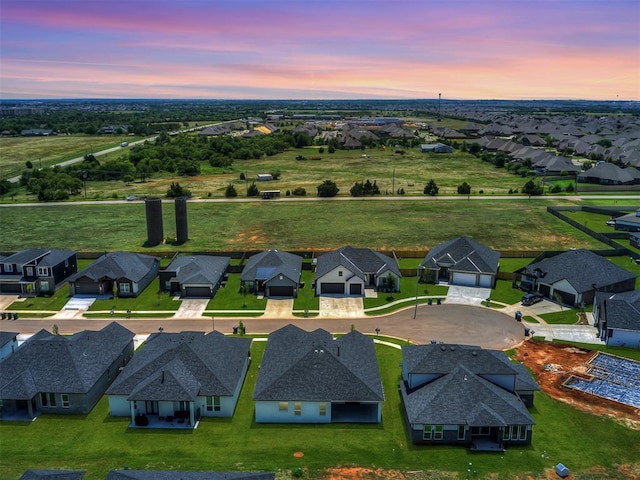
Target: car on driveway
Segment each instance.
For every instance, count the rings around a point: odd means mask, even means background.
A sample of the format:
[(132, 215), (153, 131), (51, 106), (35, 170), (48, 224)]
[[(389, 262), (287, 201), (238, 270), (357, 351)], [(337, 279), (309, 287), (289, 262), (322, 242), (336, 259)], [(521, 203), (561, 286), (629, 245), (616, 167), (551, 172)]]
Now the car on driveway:
[(523, 296), (521, 302), (523, 306), (529, 306), (540, 302), (544, 300), (544, 298), (542, 294), (535, 292), (531, 293), (530, 293)]

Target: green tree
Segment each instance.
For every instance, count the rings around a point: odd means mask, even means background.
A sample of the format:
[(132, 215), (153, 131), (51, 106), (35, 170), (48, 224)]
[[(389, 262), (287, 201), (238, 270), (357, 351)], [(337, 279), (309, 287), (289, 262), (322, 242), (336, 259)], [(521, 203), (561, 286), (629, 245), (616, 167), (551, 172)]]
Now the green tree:
[(338, 186), (334, 181), (330, 180), (326, 180), (317, 187), (317, 193), (319, 197), (334, 197), (338, 194), (339, 190)]
[(471, 187), (466, 181), (457, 187), (457, 193), (460, 194), (465, 195), (469, 195), (471, 192)]
[(248, 186), (247, 191), (247, 196), (251, 197), (255, 197), (259, 195), (259, 190), (254, 181), (253, 183), (252, 181), (251, 185)]
[(522, 189), (522, 191), (524, 194), (536, 196), (542, 195), (543, 191), (543, 188), (541, 184), (532, 180), (528, 180), (530, 181), (526, 182)]
[(238, 194), (233, 184), (228, 184), (225, 190), (225, 197), (229, 198), (233, 198), (238, 196)]
[(423, 193), (426, 195), (436, 196), (439, 192), (439, 188), (436, 183), (433, 179), (430, 179), (424, 188)]
[(168, 190), (167, 191), (166, 196), (170, 198), (175, 198), (185, 196), (191, 196), (191, 192), (186, 188), (182, 187), (178, 182), (172, 182)]

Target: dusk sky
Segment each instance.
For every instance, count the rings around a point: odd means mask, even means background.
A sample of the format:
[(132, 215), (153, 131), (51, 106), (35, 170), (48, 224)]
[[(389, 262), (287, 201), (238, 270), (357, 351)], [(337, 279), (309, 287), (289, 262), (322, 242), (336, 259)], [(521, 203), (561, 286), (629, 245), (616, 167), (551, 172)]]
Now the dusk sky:
[(217, 99), (286, 99), (431, 98), (468, 99), (561, 99), (640, 100), (640, 0), (224, 0), (0, 0), (0, 99), (59, 98), (194, 98)]

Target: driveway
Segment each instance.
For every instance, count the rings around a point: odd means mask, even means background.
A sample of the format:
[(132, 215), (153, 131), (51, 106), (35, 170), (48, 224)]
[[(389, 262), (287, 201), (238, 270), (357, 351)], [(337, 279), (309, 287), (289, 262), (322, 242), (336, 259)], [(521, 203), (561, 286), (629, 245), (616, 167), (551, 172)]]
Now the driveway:
[(292, 314), (294, 299), (292, 298), (269, 298), (266, 305), (265, 310), (263, 317), (274, 318), (292, 318), (295, 316)]
[(323, 296), (319, 296), (319, 317), (324, 318), (360, 318), (365, 316), (362, 297)]
[(206, 298), (201, 299), (188, 299), (182, 300), (179, 308), (173, 317), (176, 318), (202, 318), (202, 315), (206, 308), (208, 304), (210, 299)]
[(481, 305), (481, 303), (491, 296), (491, 289), (487, 288), (458, 286), (456, 285), (450, 285), (448, 291), (446, 298), (447, 303), (466, 305)]

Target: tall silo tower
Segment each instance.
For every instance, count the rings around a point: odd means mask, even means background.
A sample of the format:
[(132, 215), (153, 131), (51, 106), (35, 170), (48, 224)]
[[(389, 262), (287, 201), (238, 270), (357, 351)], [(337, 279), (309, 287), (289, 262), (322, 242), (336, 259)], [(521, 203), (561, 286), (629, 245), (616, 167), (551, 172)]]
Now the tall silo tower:
[(188, 229), (187, 206), (187, 197), (182, 196), (175, 199), (175, 211), (176, 233), (176, 238), (177, 244), (182, 244), (188, 241)]
[(162, 202), (160, 198), (155, 197), (153, 198), (146, 198), (145, 203), (147, 227), (147, 245), (157, 245), (163, 242), (163, 227), (162, 206)]

